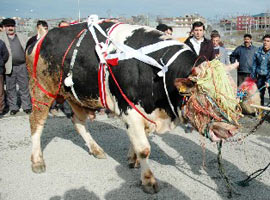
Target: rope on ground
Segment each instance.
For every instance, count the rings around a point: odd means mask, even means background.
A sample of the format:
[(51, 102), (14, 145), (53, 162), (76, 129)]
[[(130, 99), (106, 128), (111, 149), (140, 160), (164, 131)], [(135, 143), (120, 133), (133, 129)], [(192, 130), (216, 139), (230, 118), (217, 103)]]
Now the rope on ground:
[(228, 193), (228, 198), (232, 198), (232, 194), (240, 195), (240, 193), (236, 192), (236, 191), (232, 185), (232, 184), (229, 179), (225, 172), (225, 170), (222, 163), (221, 149), (222, 147), (222, 141), (218, 142), (220, 143), (217, 143), (218, 154), (217, 158), (218, 162), (218, 168), (221, 175), (226, 184), (226, 186)]
[(265, 167), (261, 169), (257, 170), (250, 175), (245, 179), (241, 181), (237, 182), (238, 185), (244, 187), (249, 186), (249, 182), (251, 181), (260, 175), (267, 170), (267, 169), (270, 165), (270, 162), (269, 162), (266, 167)]

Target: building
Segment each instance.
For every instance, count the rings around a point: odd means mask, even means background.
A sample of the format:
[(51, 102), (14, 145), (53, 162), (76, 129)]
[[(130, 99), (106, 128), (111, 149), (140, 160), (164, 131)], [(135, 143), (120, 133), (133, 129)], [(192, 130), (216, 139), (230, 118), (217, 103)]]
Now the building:
[(236, 25), (236, 29), (239, 30), (247, 30), (251, 29), (251, 28), (254, 24), (254, 18), (252, 16), (246, 15), (242, 15), (244, 16), (237, 16)]
[(197, 14), (193, 14), (189, 15), (185, 15), (182, 17), (168, 18), (164, 18), (162, 19), (162, 23), (163, 23), (174, 26), (174, 25), (180, 27), (184, 28), (188, 28), (191, 29), (193, 23), (197, 21), (201, 21), (202, 22), (206, 25), (206, 19), (203, 17)]
[(269, 12), (267, 13), (262, 13), (255, 15), (253, 15), (254, 23), (253, 25), (256, 30), (261, 29), (270, 29), (270, 14)]
[(249, 30), (254, 29), (258, 30), (265, 29), (270, 29), (270, 13), (268, 12), (266, 13), (262, 13), (255, 15), (251, 16), (249, 15), (237, 16), (236, 29), (239, 30)]
[(207, 22), (205, 18), (197, 14), (193, 14), (191, 15), (185, 15), (182, 17), (166, 18), (158, 19), (159, 23), (163, 23), (168, 25), (172, 27), (173, 29), (173, 37), (178, 40), (182, 42), (186, 40), (187, 37), (189, 37), (192, 26), (193, 23), (197, 21), (202, 21), (207, 28)]

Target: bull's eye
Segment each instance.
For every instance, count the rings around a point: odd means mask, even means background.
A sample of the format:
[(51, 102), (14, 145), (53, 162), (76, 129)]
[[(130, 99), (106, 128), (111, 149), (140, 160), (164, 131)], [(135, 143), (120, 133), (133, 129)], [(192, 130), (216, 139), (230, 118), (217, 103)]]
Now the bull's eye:
[(182, 85), (179, 87), (179, 92), (181, 93), (185, 93), (187, 90), (186, 86)]

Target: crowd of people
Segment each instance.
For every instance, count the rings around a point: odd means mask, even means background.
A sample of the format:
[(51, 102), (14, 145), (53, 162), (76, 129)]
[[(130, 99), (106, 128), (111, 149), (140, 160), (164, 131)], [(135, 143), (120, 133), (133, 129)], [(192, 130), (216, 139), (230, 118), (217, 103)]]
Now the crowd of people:
[[(29, 91), (29, 79), (26, 66), (25, 53), (26, 49), (48, 32), (48, 25), (46, 21), (42, 20), (37, 20), (36, 30), (37, 34), (27, 40), (25, 36), (16, 32), (16, 21), (10, 18), (5, 18), (0, 24), (0, 117), (9, 111), (11, 115), (15, 115), (19, 112), (20, 106), (26, 114), (30, 114), (32, 110), (31, 99)], [(252, 42), (252, 36), (246, 33), (243, 37), (243, 44), (239, 46), (229, 55), (222, 41), (219, 32), (215, 30), (211, 32), (211, 39), (207, 39), (205, 36), (205, 26), (202, 22), (198, 21), (192, 24), (190, 35), (186, 40), (185, 43), (202, 59), (210, 61), (214, 59), (218, 59), (226, 65), (239, 62), (239, 66), (237, 70), (237, 84), (238, 86), (244, 81), (246, 77), (250, 77), (255, 80), (260, 91), (261, 101), (261, 105), (264, 105), (264, 98), (266, 87), (270, 95), (270, 34), (264, 35), (262, 39), (264, 44), (260, 47), (255, 47)], [(53, 115), (57, 115), (58, 110), (61, 109), (66, 112), (68, 117), (72, 116), (72, 111), (66, 101), (62, 106), (54, 102), (50, 110)], [(155, 28), (167, 35), (172, 35), (173, 29), (165, 24), (160, 24)], [(60, 28), (71, 25), (66, 21), (61, 21), (58, 26)], [(20, 97), (20, 104), (18, 104), (18, 97)]]
[[(262, 39), (264, 44), (260, 47), (254, 46), (252, 42), (252, 34), (245, 34), (243, 37), (243, 44), (239, 46), (229, 55), (224, 45), (221, 40), (221, 37), (218, 31), (214, 30), (211, 34), (211, 41), (205, 37), (205, 27), (203, 23), (199, 21), (193, 23), (190, 35), (191, 36), (186, 39), (185, 43), (202, 59), (210, 61), (216, 58), (226, 65), (236, 63), (234, 62), (239, 62), (239, 66), (237, 70), (237, 86), (239, 86), (244, 82), (247, 77), (251, 77), (255, 81), (260, 92), (261, 102), (262, 107), (264, 103), (265, 90), (267, 89), (270, 97), (270, 35), (270, 34), (264, 35)], [(159, 24), (156, 28), (161, 31), (167, 33), (169, 26), (163, 24)], [(171, 32), (172, 34), (172, 28), (170, 27)]]
[[(25, 52), (29, 46), (35, 43), (44, 35), (48, 32), (48, 23), (43, 20), (37, 20), (36, 31), (38, 33), (29, 39), (24, 35), (16, 32), (16, 20), (9, 18), (5, 18), (0, 24), (0, 118), (9, 111), (10, 115), (16, 115), (21, 107), (26, 114), (30, 114), (32, 111), (32, 106), (30, 94), (29, 89), (29, 78), (26, 65)], [(51, 111), (52, 115), (57, 115), (60, 108), (61, 108), (67, 117), (71, 117), (72, 113), (71, 109), (66, 101), (63, 106), (56, 103), (52, 104)], [(69, 26), (69, 22), (64, 21), (59, 22), (59, 27)]]

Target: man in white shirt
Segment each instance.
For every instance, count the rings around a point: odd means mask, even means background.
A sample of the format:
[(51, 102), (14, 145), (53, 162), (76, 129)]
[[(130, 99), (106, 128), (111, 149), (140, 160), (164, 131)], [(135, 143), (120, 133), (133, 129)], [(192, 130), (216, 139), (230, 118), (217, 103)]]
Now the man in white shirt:
[(185, 42), (194, 52), (204, 60), (208, 60), (210, 61), (214, 59), (215, 58), (213, 45), (212, 42), (204, 37), (205, 29), (205, 27), (203, 23), (199, 21), (198, 21), (194, 23), (193, 23), (191, 32), (192, 36), (188, 38)]

